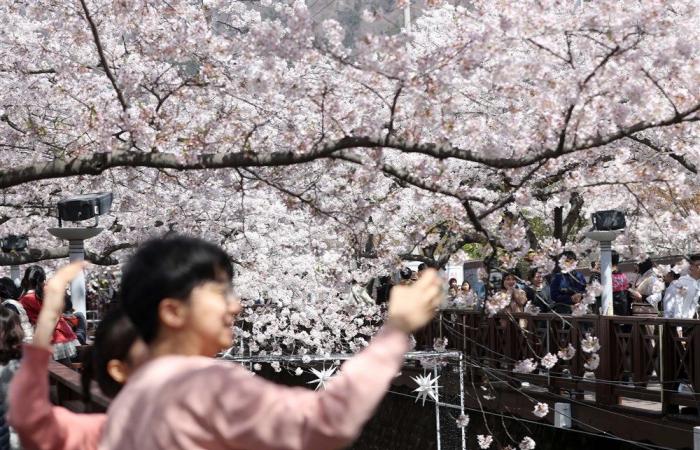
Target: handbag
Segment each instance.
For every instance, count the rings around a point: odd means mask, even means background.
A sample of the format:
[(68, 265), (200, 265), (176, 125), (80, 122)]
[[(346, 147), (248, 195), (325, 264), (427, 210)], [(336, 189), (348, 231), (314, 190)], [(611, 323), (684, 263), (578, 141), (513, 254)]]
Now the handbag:
[(641, 317), (658, 317), (658, 310), (652, 305), (646, 302), (634, 302), (631, 306), (631, 312), (632, 316)]
[(593, 213), (591, 217), (594, 229), (600, 231), (618, 230), (626, 228), (626, 222), (624, 214), (620, 211), (614, 210), (607, 210), (605, 211), (600, 211)]

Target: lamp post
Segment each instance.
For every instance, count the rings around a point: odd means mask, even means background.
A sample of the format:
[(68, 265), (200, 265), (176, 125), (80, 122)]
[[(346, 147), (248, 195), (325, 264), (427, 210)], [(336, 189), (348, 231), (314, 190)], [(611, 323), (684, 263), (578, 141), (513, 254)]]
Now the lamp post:
[[(8, 235), (7, 237), (1, 240), (2, 244), (2, 251), (6, 253), (26, 251), (28, 244), (28, 237), (25, 235)], [(21, 280), (21, 274), (19, 265), (13, 263), (10, 267), (10, 277), (13, 281), (18, 288)]]
[(406, 0), (406, 4), (404, 7), (404, 25), (406, 32), (410, 33), (411, 31), (411, 4), (410, 0)]
[[(111, 207), (112, 193), (98, 193), (78, 196), (63, 200), (58, 203), (58, 211), (59, 227), (48, 229), (49, 233), (58, 238), (69, 241), (69, 262), (81, 261), (85, 260), (85, 252), (84, 241), (94, 237), (101, 233), (104, 229), (98, 227), (98, 216), (108, 213)], [(75, 310), (86, 314), (86, 292), (84, 275), (82, 271), (71, 283), (71, 299)], [(88, 227), (63, 227), (63, 221), (76, 222), (95, 218), (95, 225)]]
[(612, 285), (612, 242), (620, 235), (624, 232), (625, 225), (625, 219), (623, 214), (618, 211), (601, 211), (593, 214), (592, 218), (593, 224), (593, 229), (585, 234), (586, 237), (599, 242), (600, 250), (600, 262), (602, 293), (601, 297), (602, 303), (601, 315), (613, 315), (613, 304), (612, 300), (613, 296)]

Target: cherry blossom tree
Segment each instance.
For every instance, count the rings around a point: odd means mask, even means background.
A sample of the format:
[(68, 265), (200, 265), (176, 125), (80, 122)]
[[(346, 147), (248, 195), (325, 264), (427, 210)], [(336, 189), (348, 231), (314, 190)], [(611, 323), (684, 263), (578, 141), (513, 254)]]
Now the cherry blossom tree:
[[(686, 251), (698, 243), (698, 139), (700, 63), (697, 4), (688, 0), (642, 2), (602, 0), (577, 7), (570, 1), (475, 1), (470, 8), (434, 1), (407, 33), (364, 35), (348, 47), (342, 25), (330, 19), (318, 25), (303, 1), (259, 1), (39, 0), (6, 2), (0, 6), (6, 29), (0, 41), (0, 233), (28, 233), (32, 250), (16, 255), (0, 255), (3, 265), (63, 257), (68, 253), (46, 233), (56, 201), (70, 194), (104, 190), (115, 192), (114, 211), (101, 221), (107, 230), (88, 243), (91, 260), (104, 264), (120, 263), (129, 249), (150, 235), (173, 231), (199, 234), (221, 244), (234, 256), (238, 272), (235, 283), (245, 299), (267, 303), (253, 313), (273, 334), (284, 326), (276, 315), (281, 307), (289, 324), (302, 303), (320, 306), (313, 319), (294, 317), (297, 326), (318, 331), (301, 344), (290, 337), (272, 350), (333, 351), (337, 341), (361, 345), (377, 315), (340, 295), (354, 282), (363, 283), (411, 258), (440, 266), (459, 257), (465, 244), (478, 244), (508, 267), (530, 252), (534, 264), (549, 269), (564, 243), (582, 251), (593, 245), (581, 239), (581, 218), (596, 210), (616, 208), (627, 212), (630, 227), (619, 243), (626, 254)], [(357, 329), (337, 337), (332, 330), (348, 313), (358, 320)], [(554, 240), (535, 234), (537, 221), (551, 222)], [(373, 11), (361, 16), (373, 21)]]

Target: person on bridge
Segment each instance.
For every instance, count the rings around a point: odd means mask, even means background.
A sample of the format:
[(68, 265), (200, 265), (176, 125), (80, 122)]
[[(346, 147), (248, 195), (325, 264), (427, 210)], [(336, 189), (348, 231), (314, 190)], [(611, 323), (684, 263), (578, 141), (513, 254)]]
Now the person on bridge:
[(634, 283), (634, 287), (629, 289), (629, 296), (635, 302), (645, 302), (651, 305), (658, 313), (658, 306), (661, 301), (665, 287), (664, 282), (658, 273), (654, 263), (649, 257), (638, 264), (638, 272), (640, 275)]
[(25, 309), (17, 299), (19, 296), (19, 292), (11, 278), (4, 277), (0, 279), (0, 300), (4, 306), (17, 313), (19, 317), (24, 336), (24, 342), (27, 343), (31, 342), (33, 334), (33, 328)]
[(667, 318), (690, 319), (697, 317), (698, 301), (700, 297), (700, 254), (695, 254), (688, 257), (689, 266), (688, 273), (684, 275), (672, 282), (666, 291), (664, 298), (664, 316)]
[(529, 278), (529, 284), (526, 286), (525, 291), (527, 296), (527, 300), (540, 309), (541, 312), (550, 312), (552, 305), (550, 290), (550, 287), (547, 283), (541, 270), (536, 268), (530, 271)]
[(581, 301), (586, 290), (586, 280), (584, 276), (580, 271), (576, 270), (577, 259), (576, 254), (572, 251), (568, 250), (563, 252), (557, 266), (556, 272), (552, 278), (550, 287), (551, 297), (553, 304), (552, 310), (560, 314), (571, 314), (572, 306), (577, 304)]
[(432, 319), (442, 298), (442, 281), (434, 269), (427, 269), (412, 286), (396, 286), (391, 290), (386, 324), (363, 351), (343, 364), (339, 374), (327, 383), (325, 390), (314, 392), (306, 389), (283, 387), (257, 377), (240, 365), (211, 358), (222, 349), (230, 346), (233, 338), (232, 324), (242, 307), (231, 289), (232, 267), (230, 257), (218, 246), (193, 237), (172, 236), (149, 241), (139, 248), (125, 267), (122, 278), (122, 302), (125, 310), (149, 347), (152, 359), (137, 371), (111, 405), (100, 450), (163, 449), (208, 449), (305, 450), (341, 448), (353, 441), (384, 395), (400, 368), (409, 344), (408, 334), (422, 327)]
[[(43, 299), (44, 285), (46, 282), (46, 276), (44, 270), (39, 265), (34, 265), (27, 268), (21, 283), (23, 291), (22, 295), (19, 300), (25, 310), (32, 325), (37, 327), (37, 322), (42, 305)], [(71, 358), (77, 356), (77, 351), (76, 347), (80, 345), (76, 335), (68, 323), (63, 317), (59, 317), (55, 323), (52, 338), (54, 360), (69, 366)]]
[(611, 255), (612, 273), (612, 288), (613, 314), (619, 316), (631, 316), (631, 309), (628, 294), (628, 290), (631, 286), (626, 274), (620, 271), (618, 267), (620, 261), (620, 257), (619, 253), (613, 250)]

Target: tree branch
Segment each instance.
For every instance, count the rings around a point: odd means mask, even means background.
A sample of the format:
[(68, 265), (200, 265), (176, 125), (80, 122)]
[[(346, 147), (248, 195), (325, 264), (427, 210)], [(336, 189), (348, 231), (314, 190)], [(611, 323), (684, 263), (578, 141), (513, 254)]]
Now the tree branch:
[(118, 99), (124, 111), (128, 110), (128, 104), (117, 84), (116, 78), (110, 69), (108, 64), (97, 28), (92, 18), (85, 2), (85, 0), (80, 0), (84, 12), (92, 33), (101, 64), (116, 93)]
[[(0, 266), (19, 265), (37, 263), (42, 261), (67, 258), (69, 257), (69, 248), (66, 246), (50, 249), (28, 249), (22, 252), (0, 253)], [(119, 264), (119, 261), (111, 255), (116, 251), (134, 247), (134, 244), (126, 243), (109, 246), (103, 253), (97, 254), (86, 250), (85, 259), (96, 265), (107, 266)]]
[(403, 88), (403, 84), (401, 84), (396, 91), (391, 105), (390, 112), (390, 119), (388, 127), (387, 137), (387, 141), (394, 133), (394, 129), (395, 115), (398, 100)]
[(676, 161), (680, 164), (685, 168), (694, 174), (698, 175), (698, 170), (696, 166), (685, 158), (685, 157), (674, 152), (670, 149), (664, 148), (660, 146), (655, 144), (647, 138), (637, 137), (631, 134), (628, 138), (636, 142), (644, 145), (662, 154), (668, 155), (668, 156)]
[(589, 139), (579, 146), (565, 148), (561, 151), (557, 148), (534, 151), (520, 158), (504, 157), (491, 157), (482, 152), (463, 149), (449, 145), (438, 145), (433, 143), (415, 144), (402, 139), (389, 136), (385, 139), (364, 136), (354, 137), (345, 137), (308, 153), (296, 154), (289, 152), (274, 152), (264, 155), (256, 155), (249, 152), (206, 154), (194, 155), (194, 161), (180, 161), (174, 154), (148, 153), (133, 151), (117, 151), (110, 153), (97, 153), (72, 159), (67, 161), (58, 159), (50, 162), (15, 168), (0, 170), (0, 189), (42, 179), (60, 178), (78, 175), (97, 175), (110, 168), (117, 167), (139, 167), (168, 168), (180, 170), (194, 170), (241, 167), (281, 166), (305, 163), (318, 159), (331, 157), (340, 150), (359, 148), (388, 148), (407, 153), (416, 153), (440, 159), (454, 158), (475, 163), (494, 168), (509, 169), (526, 167), (538, 162), (610, 144), (639, 132), (655, 128), (661, 128), (685, 122), (693, 122), (700, 121), (700, 117), (692, 115), (700, 110), (699, 103), (667, 119), (654, 122), (640, 122), (611, 134)]
[(651, 76), (651, 74), (646, 70), (642, 68), (641, 70), (645, 75), (654, 85), (662, 94), (670, 104), (674, 111), (676, 115), (679, 113), (677, 108), (673, 100), (669, 96), (666, 91), (662, 88), (657, 80)]

